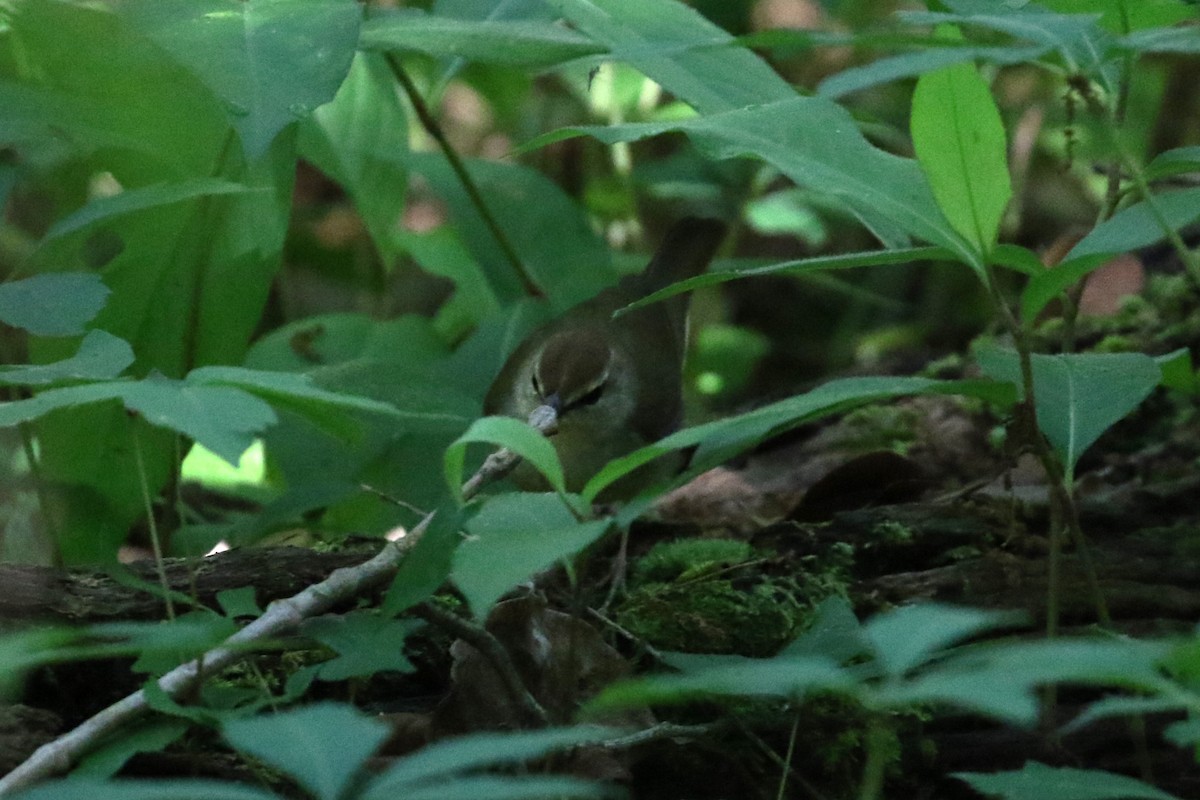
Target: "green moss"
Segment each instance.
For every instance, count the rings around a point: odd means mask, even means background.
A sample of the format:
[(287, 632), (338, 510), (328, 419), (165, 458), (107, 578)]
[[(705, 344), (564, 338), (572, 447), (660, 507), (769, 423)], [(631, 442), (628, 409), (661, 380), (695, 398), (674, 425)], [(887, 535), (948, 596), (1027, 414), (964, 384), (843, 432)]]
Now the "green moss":
[(633, 577), (635, 584), (646, 582), (667, 582), (706, 574), (727, 566), (748, 561), (753, 554), (750, 545), (742, 540), (687, 538), (656, 545), (639, 561), (634, 570)]
[(763, 580), (744, 589), (728, 579), (711, 578), (678, 583), (649, 583), (633, 591), (617, 612), (617, 622), (656, 648), (684, 652), (738, 654), (763, 657), (772, 655), (791, 639), (796, 629), (801, 609), (793, 595), (786, 587)]

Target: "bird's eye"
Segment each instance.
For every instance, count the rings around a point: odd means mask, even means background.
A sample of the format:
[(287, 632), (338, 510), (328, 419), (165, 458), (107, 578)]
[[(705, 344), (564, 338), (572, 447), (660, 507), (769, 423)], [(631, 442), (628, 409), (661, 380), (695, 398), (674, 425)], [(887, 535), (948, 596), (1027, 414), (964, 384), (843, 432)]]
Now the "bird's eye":
[(604, 390), (604, 384), (600, 384), (586, 394), (579, 398), (573, 405), (581, 407), (594, 405), (600, 400)]

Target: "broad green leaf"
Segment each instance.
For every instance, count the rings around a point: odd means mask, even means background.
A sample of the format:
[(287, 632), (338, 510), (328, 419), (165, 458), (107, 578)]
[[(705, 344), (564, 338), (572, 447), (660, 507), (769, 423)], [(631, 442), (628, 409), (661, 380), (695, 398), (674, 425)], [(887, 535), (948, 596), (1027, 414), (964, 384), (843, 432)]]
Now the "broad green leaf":
[(1173, 149), (1160, 153), (1146, 166), (1144, 176), (1147, 181), (1152, 181), (1178, 174), (1200, 171), (1200, 146), (1188, 146)]
[(362, 12), (352, 0), (255, 0), (241, 4), (216, 0), (139, 0), (117, 7), (129, 24), (171, 54), (173, 58), (193, 72), (225, 106), (251, 160), (261, 156), (281, 129), (333, 98), (349, 68), (357, 43)]
[(550, 67), (569, 60), (605, 52), (605, 47), (560, 25), (538, 20), (472, 20), (429, 14), (416, 8), (402, 8), (375, 15), (364, 24), (359, 45), (366, 50), (415, 51), (438, 57), (460, 57), (470, 61), (502, 64), (536, 69)]
[(1194, 25), (1174, 28), (1153, 28), (1134, 32), (1118, 41), (1118, 45), (1138, 54), (1149, 53), (1166, 53), (1195, 54), (1200, 53), (1200, 38)]
[(1027, 3), (1018, 8), (997, 5), (991, 0), (942, 0), (951, 13), (915, 11), (903, 12), (898, 17), (908, 24), (926, 26), (953, 24), (965, 29), (978, 27), (987, 32), (999, 32), (1031, 44), (1048, 46), (1053, 49), (1065, 70), (1072, 74), (1083, 74), (1099, 80), (1107, 91), (1115, 91), (1117, 55), (1114, 51), (1114, 38), (1097, 25), (1094, 17), (1087, 14), (1064, 14), (1049, 10), (1036, 3)]
[(128, 343), (102, 330), (92, 330), (81, 340), (78, 351), (70, 358), (50, 364), (23, 366), (0, 366), (0, 383), (28, 385), (38, 385), (67, 380), (105, 380), (115, 378), (134, 362), (134, 355)]
[(1200, 393), (1200, 380), (1193, 362), (1190, 350), (1186, 348), (1180, 348), (1176, 351), (1154, 358), (1162, 373), (1162, 385), (1168, 388), (1188, 394), (1195, 394)]
[[(1032, 355), (1032, 365), (1037, 422), (1040, 429), (1063, 460), (1070, 477), (1079, 458), (1108, 428), (1134, 410), (1161, 381), (1162, 372), (1152, 357), (1136, 353), (1116, 354)], [(993, 346), (976, 347), (975, 356), (982, 370), (993, 378), (1012, 382), (1023, 395), (1018, 353)]]
[(864, 625), (864, 633), (886, 675), (899, 676), (920, 665), (950, 646), (979, 634), (1020, 621), (1021, 616), (1010, 613), (951, 606), (934, 603), (925, 603), (903, 607), (874, 617)]
[[(563, 129), (534, 139), (526, 149), (584, 133), (608, 144), (637, 140), (674, 131), (684, 132), (710, 157), (721, 159), (755, 156), (771, 164), (801, 186), (822, 194), (853, 212), (884, 241), (891, 240), (898, 225), (902, 232), (948, 249), (967, 264), (979, 261), (974, 249), (956, 232), (942, 213), (916, 161), (895, 156), (868, 143), (847, 111), (828, 99), (817, 97), (795, 97), (785, 100), (685, 120)], [(893, 250), (904, 245), (888, 242)]]
[(565, 493), (564, 473), (556, 451), (548, 439), (541, 433), (523, 421), (506, 417), (485, 417), (474, 422), (446, 451), (444, 461), (444, 473), (451, 491), (458, 495), (464, 479), (463, 468), (467, 445), (474, 443), (484, 443), (508, 449), (519, 455), (543, 475), (556, 492)]
[(584, 487), (583, 496), (589, 503), (607, 486), (642, 465), (671, 451), (700, 445), (692, 458), (689, 474), (711, 467), (764, 440), (812, 419), (867, 403), (912, 394), (967, 394), (1003, 404), (1012, 400), (1012, 388), (990, 381), (940, 381), (911, 377), (868, 377), (833, 381), (805, 394), (779, 401), (747, 413), (687, 428), (611, 462)]
[(395, 230), (405, 204), (407, 184), (408, 120), (396, 91), (395, 80), (379, 55), (360, 53), (355, 58), (349, 73), (331, 102), (321, 106), (301, 125), (299, 154), (345, 188), (353, 200), (387, 270), (398, 255)]
[[(430, 744), (413, 754), (401, 759), (371, 781), (362, 795), (362, 800), (387, 800), (400, 796), (409, 797), (411, 792), (462, 772), (493, 766), (521, 763), (542, 757), (551, 752), (610, 738), (615, 734), (613, 730), (595, 726), (578, 726), (574, 727), (505, 733), (479, 733)], [(494, 796), (486, 792), (476, 797)]]
[(509, 493), (488, 499), (467, 526), (468, 537), (454, 553), (452, 578), (464, 595), (477, 619), (484, 619), (492, 605), (504, 594), (519, 583), (564, 558), (574, 555), (606, 532), (612, 524), (606, 520), (579, 522), (558, 496), (553, 494)]
[(966, 782), (981, 793), (1009, 800), (1044, 800), (1049, 797), (1058, 800), (1181, 800), (1175, 796), (1131, 777), (1097, 770), (1087, 770), (1064, 767), (1052, 767), (1036, 762), (1027, 762), (1021, 770), (995, 773), (955, 773), (954, 776)]
[(274, 793), (238, 784), (208, 780), (175, 778), (167, 780), (101, 780), (93, 778), (69, 778), (64, 780), (50, 781), (13, 796), (13, 800), (280, 800)]
[(436, 511), (433, 519), (418, 542), (400, 563), (385, 598), (382, 608), (383, 614), (394, 616), (431, 596), (448, 578), (452, 571), (453, 555), (462, 538), (460, 532), (463, 516), (462, 510), (457, 503), (442, 503)]
[(302, 372), (317, 373), (320, 369), (354, 361), (383, 361), (389, 359), (410, 366), (425, 367), (438, 364), (450, 355), (450, 348), (440, 339), (427, 319), (416, 315), (403, 315), (384, 321), (362, 313), (336, 312), (311, 316), (280, 326), (256, 341), (248, 352), (243, 365), (248, 368), (271, 372)]
[(1192, 188), (1155, 195), (1123, 209), (1095, 228), (1072, 248), (1064, 261), (1063, 267), (1082, 257), (1102, 254), (1109, 255), (1126, 252), (1163, 240), (1167, 235), (1163, 225), (1176, 230), (1200, 219), (1200, 188)]
[(1164, 738), (1171, 743), (1179, 747), (1195, 747), (1200, 744), (1200, 719), (1194, 717), (1178, 721), (1167, 726), (1163, 733)]
[(864, 634), (863, 627), (845, 598), (835, 595), (823, 601), (816, 609), (815, 616), (810, 625), (797, 639), (784, 648), (779, 657), (785, 659), (799, 657), (822, 656), (841, 663), (870, 652), (872, 646)]
[(238, 629), (233, 621), (205, 609), (196, 611), (190, 611), (164, 623), (154, 625), (117, 623), (106, 627), (119, 634), (125, 632), (130, 643), (138, 647), (138, 658), (131, 667), (134, 671), (159, 676), (181, 664), (200, 655), (222, 643)]
[(1165, 683), (1158, 664), (1169, 651), (1168, 645), (1134, 640), (1091, 639), (1059, 639), (1046, 641), (1009, 643), (972, 648), (917, 673), (911, 680), (888, 684), (872, 692), (866, 702), (886, 708), (896, 708), (920, 704), (943, 704), (978, 713), (1009, 723), (1028, 726), (1036, 723), (1039, 715), (1038, 689), (1042, 686), (1063, 683), (1160, 691)]
[(276, 406), (290, 409), (318, 421), (351, 412), (379, 415), (395, 419), (402, 418), (405, 414), (389, 404), (358, 395), (329, 391), (315, 384), (308, 375), (293, 373), (256, 370), (239, 367), (201, 367), (189, 373), (187, 381), (191, 385), (216, 387), (223, 386), (234, 387), (267, 400)]
[(841, 70), (824, 79), (819, 85), (817, 91), (822, 96), (837, 99), (857, 91), (901, 79), (925, 74), (944, 68), (981, 61), (1004, 65), (1031, 62), (1053, 49), (1052, 44), (1017, 41), (1007, 46), (988, 46), (974, 45), (964, 42), (948, 46), (944, 39), (938, 37), (917, 51), (878, 59), (865, 65)]
[(946, 707), (962, 712), (968, 712), (1016, 726), (1032, 726), (1037, 722), (1040, 710), (1040, 700), (1033, 685), (1026, 681), (1012, 681), (1001, 675), (986, 674), (982, 675), (972, 671), (935, 670), (920, 672), (911, 680), (887, 683), (864, 693), (863, 702), (872, 708), (891, 711), (921, 706)]
[(883, 250), (820, 256), (777, 263), (766, 266), (705, 272), (698, 276), (674, 283), (627, 306), (618, 313), (622, 313), (657, 302), (668, 297), (701, 288), (741, 279), (776, 274), (796, 275), (822, 271), (862, 267), (907, 264), (920, 261), (952, 261), (956, 258), (942, 247), (916, 247), (893, 250)]
[(186, 721), (176, 718), (155, 717), (132, 726), (124, 728), (120, 736), (109, 740), (93, 751), (84, 756), (72, 772), (74, 776), (83, 776), (108, 778), (116, 774), (129, 759), (138, 753), (159, 751), (178, 740), (187, 732), (189, 726)]
[(725, 664), (677, 674), (654, 675), (614, 684), (606, 689), (587, 706), (593, 711), (618, 707), (687, 702), (703, 696), (765, 696), (798, 697), (817, 692), (831, 691), (853, 693), (856, 686), (850, 672), (823, 655), (803, 657), (783, 657), (771, 659), (729, 658)]
[[(522, 165), (474, 159), (467, 162), (467, 169), (531, 279), (543, 290), (554, 311), (561, 312), (618, 281), (619, 276), (612, 266), (610, 250), (593, 229), (582, 207), (544, 174)], [(409, 167), (428, 180), (431, 188), (448, 204), (456, 230), (482, 270), (489, 294), (506, 304), (527, 296), (510, 263), (459, 180), (441, 154), (412, 153)], [(479, 288), (464, 287), (463, 291), (479, 294)], [(453, 276), (460, 285), (470, 278)]]
[(416, 620), (394, 620), (375, 610), (357, 610), (339, 615), (328, 615), (305, 620), (300, 631), (334, 650), (338, 654), (335, 658), (320, 665), (319, 678), (326, 681), (339, 681), (357, 677), (365, 677), (384, 670), (411, 672), (414, 668), (403, 652), (406, 638), (423, 623)]
[(640, 0), (549, 0), (549, 4), (586, 36), (608, 48), (613, 59), (626, 62), (702, 113), (714, 113), (794, 98), (794, 90), (765, 62), (749, 50), (736, 44), (727, 32), (705, 19), (698, 11), (678, 2), (644, 2)]
[(160, 377), (152, 377), (142, 381), (123, 385), (121, 396), (126, 408), (141, 415), (148, 423), (177, 431), (200, 443), (235, 467), (244, 451), (250, 447), (255, 437), (277, 420), (275, 412), (263, 400), (234, 387), (196, 385)]
[[(958, 233), (970, 242), (981, 259), (986, 258), (996, 243), (1000, 223), (1012, 193), (1007, 161), (1004, 127), (987, 83), (972, 64), (958, 64), (925, 74), (918, 80), (912, 102), (911, 131), (916, 155), (942, 211)], [(972, 263), (982, 279), (986, 280), (980, 260)]]
[(104, 306), (110, 292), (98, 275), (85, 273), (56, 273), (39, 275), (29, 278), (0, 284), (0, 322), (44, 336), (70, 336), (82, 333), (84, 325), (95, 317)]
[(256, 599), (256, 586), (245, 586), (217, 592), (216, 599), (224, 615), (229, 618), (248, 617), (257, 617), (263, 613)]
[[(109, 7), (58, 0), (18, 0), (6, 18), (14, 48), (23, 53), (15, 69), (16, 82), (4, 84), (5, 115), (23, 123), (11, 132), (21, 142), (44, 148), (46, 140), (71, 144), (66, 152), (78, 155), (104, 149), (106, 161), (95, 166), (112, 171), (119, 182), (132, 188), (131, 179), (148, 182), (170, 178), (209, 176), (229, 126), (220, 101), (195, 77)], [(118, 156), (121, 149), (137, 155), (132, 160)], [(138, 7), (148, 10), (157, 4), (143, 0)]]
[(276, 417), (269, 405), (253, 395), (232, 387), (195, 385), (156, 376), (140, 381), (119, 381), (89, 384), (46, 390), (31, 398), (0, 405), (0, 426), (9, 426), (36, 419), (58, 409), (119, 399), (128, 410), (136, 413), (153, 425), (176, 431), (190, 437), (234, 465), (260, 432), (275, 422)]
[(1022, 292), (1020, 307), (1022, 320), (1028, 325), (1032, 325), (1049, 302), (1090, 273), (1109, 262), (1110, 256), (1106, 254), (1099, 254), (1080, 257), (1042, 270), (1029, 281)]
[(471, 775), (415, 787), (405, 793), (405, 800), (475, 800), (486, 797), (490, 800), (556, 800), (560, 798), (597, 798), (622, 796), (620, 792), (611, 786), (578, 778), (544, 775)]
[(285, 772), (319, 800), (337, 800), (342, 797), (366, 761), (389, 736), (390, 730), (387, 725), (349, 706), (325, 702), (274, 714), (226, 721), (222, 733), (233, 747)]
[(208, 196), (263, 191), (261, 187), (254, 189), (231, 181), (213, 178), (194, 178), (172, 183), (162, 183), (122, 191), (114, 195), (93, 200), (75, 212), (57, 221), (46, 234), (46, 239), (52, 239), (68, 235), (92, 225), (134, 212)]

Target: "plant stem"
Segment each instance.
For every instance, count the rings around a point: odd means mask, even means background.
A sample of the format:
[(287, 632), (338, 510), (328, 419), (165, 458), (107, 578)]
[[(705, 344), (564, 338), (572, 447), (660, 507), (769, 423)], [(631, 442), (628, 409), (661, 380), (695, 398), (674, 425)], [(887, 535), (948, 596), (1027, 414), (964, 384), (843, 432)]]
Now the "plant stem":
[(500, 227), (466, 168), (461, 158), (453, 147), (396, 55), (388, 53), (386, 60), (393, 74), (408, 98), (421, 124), (439, 146), (477, 211), (521, 282), (524, 291), (531, 297), (539, 298), (544, 295), (529, 274), (508, 238)]
[(877, 800), (881, 797), (887, 762), (887, 745), (890, 739), (888, 727), (883, 723), (879, 715), (873, 715), (866, 732), (866, 762), (864, 766), (863, 781), (859, 795), (859, 800)]
[(136, 466), (156, 569), (163, 595), (168, 620), (174, 620), (176, 616), (170, 585), (166, 573), (161, 544), (147, 477), (140, 437), (137, 427), (137, 420), (131, 417), (129, 421), (130, 433), (132, 439)]

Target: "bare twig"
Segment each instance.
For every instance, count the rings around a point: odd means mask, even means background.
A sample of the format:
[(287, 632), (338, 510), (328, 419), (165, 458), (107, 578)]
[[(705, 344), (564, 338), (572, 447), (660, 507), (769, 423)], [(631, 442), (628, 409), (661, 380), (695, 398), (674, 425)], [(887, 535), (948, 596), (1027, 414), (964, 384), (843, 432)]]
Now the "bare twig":
[(477, 650), (488, 662), (496, 672), (518, 708), (530, 724), (543, 727), (549, 724), (549, 715), (529, 691), (520, 677), (508, 651), (498, 639), (483, 627), (462, 618), (431, 603), (426, 602), (414, 607), (413, 613), (431, 623), (453, 634)]

